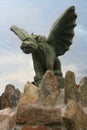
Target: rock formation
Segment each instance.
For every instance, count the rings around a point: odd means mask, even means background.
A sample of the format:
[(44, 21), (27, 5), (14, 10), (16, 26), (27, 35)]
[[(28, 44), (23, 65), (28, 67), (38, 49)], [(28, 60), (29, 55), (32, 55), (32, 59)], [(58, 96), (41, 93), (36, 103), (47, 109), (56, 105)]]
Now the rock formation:
[(17, 103), (20, 97), (21, 93), (19, 90), (20, 89), (15, 89), (14, 85), (8, 84), (6, 87), (4, 92), (1, 96), (1, 108), (3, 109), (8, 107), (13, 108), (11, 107), (16, 107), (17, 105)]
[[(44, 76), (39, 86), (39, 88), (29, 82), (27, 82), (24, 89), (24, 93), (21, 96), (18, 103), (17, 108), (13, 109), (9, 109), (14, 113), (13, 119), (13, 124), (11, 123), (10, 125), (14, 127), (10, 128), (12, 127), (6, 127), (9, 128), (5, 130), (9, 130), (87, 130), (87, 85), (87, 77), (85, 77), (80, 81), (79, 85), (77, 85), (75, 79), (75, 75), (73, 72), (69, 71), (66, 73), (65, 78), (65, 86), (64, 88), (60, 88), (58, 78), (57, 80), (55, 76), (51, 71), (47, 71)], [(3, 117), (2, 115), (4, 114), (0, 114), (0, 125), (2, 129), (0, 129), (0, 130), (5, 129), (2, 122)], [(4, 120), (6, 120), (8, 119), (7, 125), (5, 124), (7, 126), (9, 126), (9, 123), (10, 119), (5, 116)], [(9, 117), (11, 113), (8, 112), (8, 117)], [(14, 116), (15, 118), (15, 124), (14, 121)]]
[(56, 105), (57, 100), (60, 92), (59, 84), (56, 77), (55, 78), (54, 74), (49, 71), (47, 71), (47, 72), (44, 76), (42, 81), (41, 82), (39, 86), (40, 90), (39, 88), (39, 97), (40, 103), (44, 106), (51, 106), (51, 107), (55, 105)]
[(64, 87), (65, 94), (64, 92), (65, 96), (65, 99), (64, 97), (65, 103), (68, 103), (68, 100), (72, 100), (71, 99), (77, 102), (79, 102), (81, 98), (81, 96), (78, 90), (78, 89), (75, 79), (75, 74), (73, 72), (69, 71), (68, 70), (65, 76), (65, 89)]
[[(25, 126), (27, 129), (28, 130), (32, 130), (33, 127), (40, 126), (44, 126), (44, 129), (51, 130), (86, 130), (87, 128), (87, 109), (81, 105), (82, 103), (82, 92), (80, 87), (85, 84), (86, 87), (87, 85), (85, 79), (81, 85), (81, 82), (78, 88), (75, 81), (75, 76), (73, 72), (69, 71), (66, 73), (65, 80), (65, 88), (63, 89), (59, 88), (58, 79), (56, 79), (56, 78), (51, 71), (47, 71), (44, 76), (39, 86), (39, 89), (30, 83), (27, 84), (29, 84), (28, 86), (30, 87), (25, 87), (25, 89), (27, 88), (29, 92), (28, 94), (27, 92), (27, 97), (32, 100), (31, 101), (25, 100), (25, 97), (23, 100), (23, 96), (19, 101), (18, 107), (16, 115), (16, 124), (15, 128), (19, 128), (20, 125), (21, 127), (22, 128), (17, 130), (22, 130), (25, 124)], [(26, 93), (24, 90), (24, 95), (22, 96), (26, 95)], [(84, 95), (84, 97), (84, 102), (86, 99)], [(87, 87), (84, 88), (87, 89)]]
[(13, 127), (15, 119), (15, 113), (16, 113), (15, 109), (13, 110), (9, 108), (7, 108), (0, 111), (0, 130), (9, 130)]
[(83, 77), (85, 78), (82, 78), (79, 84), (79, 89), (81, 96), (81, 105), (85, 107), (87, 107), (87, 77)]
[(31, 127), (26, 127), (26, 126), (21, 129), (23, 130), (46, 130), (48, 129), (43, 126), (39, 126)]

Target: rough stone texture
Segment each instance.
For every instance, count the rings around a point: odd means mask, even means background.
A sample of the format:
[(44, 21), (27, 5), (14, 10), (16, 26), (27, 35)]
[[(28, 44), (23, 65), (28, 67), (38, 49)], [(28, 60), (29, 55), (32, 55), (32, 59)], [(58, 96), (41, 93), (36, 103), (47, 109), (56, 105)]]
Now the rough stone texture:
[(40, 86), (40, 98), (39, 98), (41, 103), (44, 105), (49, 106), (54, 106), (56, 103), (59, 95), (60, 89), (59, 88), (59, 84), (56, 78), (53, 73), (49, 70), (49, 71), (46, 72), (41, 82), (39, 88)]
[(24, 93), (22, 97), (21, 97), (19, 101), (17, 113), (16, 118), (16, 122), (20, 124), (24, 123), (29, 124), (45, 124), (60, 122), (61, 118), (60, 119), (61, 112), (60, 108), (56, 108), (56, 105), (60, 90), (58, 86), (58, 82), (56, 78), (51, 71), (47, 71), (43, 78), (43, 79), (40, 85), (40, 89), (39, 89), (29, 82), (25, 86)]
[(9, 130), (48, 130), (50, 129), (46, 126), (42, 125), (29, 125), (21, 124), (23, 125), (15, 124), (13, 128)]
[[(64, 91), (59, 89), (58, 84), (59, 86), (58, 81), (51, 71), (47, 71), (43, 78), (43, 79), (40, 85), (40, 89), (39, 89), (29, 82), (25, 86), (24, 93), (21, 97), (18, 104), (18, 108), (16, 116), (16, 123), (19, 124), (38, 125), (47, 125), (51, 124), (51, 125), (59, 123), (60, 125), (62, 121), (62, 113), (60, 107), (62, 106), (64, 112)], [(61, 126), (57, 126), (58, 129), (62, 127)], [(54, 126), (52, 129), (56, 129)], [(49, 130), (52, 128), (50, 127), (49, 127)], [(57, 107), (59, 104), (59, 108)], [(47, 126), (46, 128), (48, 129)], [(62, 105), (61, 103), (62, 101)]]
[(59, 125), (53, 125), (49, 127), (48, 126), (48, 130), (67, 130), (63, 125), (57, 124)]
[(31, 124), (31, 126), (27, 125), (17, 125), (12, 129), (10, 130), (50, 130), (44, 126), (40, 125), (41, 126), (36, 125), (32, 126)]
[(30, 82), (28, 81), (25, 85), (24, 89), (24, 93), (22, 94), (20, 100), (19, 98), (18, 107), (23, 106), (27, 107), (27, 103), (28, 104), (30, 105), (30, 104), (35, 102), (38, 101), (39, 95), (39, 91), (38, 87), (37, 87)]
[(68, 130), (87, 130), (87, 115), (82, 109), (79, 104), (74, 101), (75, 100), (70, 100), (70, 101), (67, 107), (66, 111), (64, 115), (64, 119), (65, 125)]
[(60, 76), (56, 76), (57, 79), (59, 84), (59, 88), (64, 89), (65, 85), (65, 78)]
[(6, 108), (7, 107), (11, 107), (9, 108), (16, 107), (21, 94), (21, 93), (18, 89), (14, 89), (16, 88), (12, 85), (11, 84), (7, 85), (4, 92), (1, 97), (2, 97), (2, 109)]
[(60, 123), (61, 121), (61, 110), (57, 108), (56, 109), (46, 108), (42, 106), (43, 107), (34, 105), (28, 105), (26, 109), (24, 106), (23, 106), (18, 109), (16, 117), (16, 123), (21, 124), (25, 123), (28, 124), (32, 125), (30, 124), (35, 125), (44, 125), (42, 124), (46, 125), (44, 124)]
[(24, 123), (27, 117), (27, 115), (24, 115), (23, 116), (24, 111), (26, 114), (28, 113), (26, 113), (28, 108), (30, 105), (31, 104), (32, 104), (38, 101), (39, 96), (39, 92), (38, 89), (39, 91), (38, 87), (37, 87), (28, 81), (25, 85), (24, 90), (24, 92), (21, 97), (18, 103), (17, 120), (16, 118), (16, 120), (17, 122)]
[(23, 130), (49, 130), (44, 126), (38, 126), (30, 127), (26, 126), (21, 129)]
[[(73, 72), (69, 71), (66, 73), (65, 82), (66, 82), (65, 87), (65, 92), (64, 89), (60, 89), (59, 86), (58, 81), (51, 71), (47, 71), (43, 78), (39, 87), (40, 87), (39, 89), (35, 86), (32, 84), (28, 82), (24, 90), (24, 93), (22, 97), (19, 101), (18, 108), (16, 116), (16, 123), (20, 125), (25, 124), (26, 128), (28, 124), (29, 125), (45, 125), (48, 130), (80, 130), (81, 127), (81, 130), (86, 130), (87, 128), (87, 115), (85, 110), (87, 110), (87, 109), (82, 109), (79, 104), (80, 98), (80, 94), (78, 90), (78, 88), (75, 81), (75, 77)], [(65, 100), (67, 104), (64, 103), (64, 97), (65, 99)], [(65, 93), (65, 98), (64, 95), (64, 91)]]
[(44, 127), (46, 126), (36, 126), (34, 127), (23, 127), (22, 130), (46, 130), (48, 129)]
[(66, 104), (68, 101), (68, 100), (72, 100), (70, 99), (77, 101), (75, 102), (79, 102), (81, 97), (79, 92), (78, 89), (78, 88), (76, 84), (75, 78), (75, 74), (73, 72), (69, 71), (68, 70), (65, 76), (65, 90), (64, 88), (65, 92), (65, 96), (64, 99)]
[(79, 84), (79, 89), (81, 96), (81, 105), (85, 107), (87, 106), (87, 77), (83, 77), (85, 78), (82, 78)]
[(0, 111), (0, 130), (10, 130), (14, 123), (15, 115), (16, 111), (9, 108), (7, 108)]

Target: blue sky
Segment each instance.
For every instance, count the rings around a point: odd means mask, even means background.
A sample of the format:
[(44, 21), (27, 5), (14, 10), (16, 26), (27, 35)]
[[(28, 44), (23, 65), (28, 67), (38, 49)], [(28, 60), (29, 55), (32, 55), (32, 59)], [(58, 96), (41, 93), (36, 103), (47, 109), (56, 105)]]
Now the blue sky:
[(86, 61), (87, 53), (87, 17), (86, 19), (87, 13), (87, 0), (46, 0), (48, 1), (42, 0), (0, 0), (0, 94), (4, 91), (6, 84), (10, 83), (13, 84), (21, 90), (23, 90), (24, 85), (26, 81), (30, 80), (31, 82), (33, 79), (34, 73), (31, 55), (22, 54), (24, 53), (20, 50), (21, 41), (9, 30), (12, 25), (16, 25), (23, 28), (30, 33), (34, 32), (34, 33), (38, 34), (42, 34), (46, 36), (48, 36), (50, 28), (55, 20), (62, 14), (64, 10), (68, 8), (70, 6), (75, 5), (76, 9), (76, 12), (78, 16), (77, 21), (77, 26), (75, 29), (75, 37), (74, 37), (72, 46), (70, 47), (70, 51), (66, 52), (66, 54), (60, 57), (60, 58), (62, 65), (63, 74), (65, 75), (65, 72), (68, 70), (74, 71), (76, 75), (77, 82), (79, 82), (82, 77), (87, 76), (87, 66), (86, 68), (87, 60)]

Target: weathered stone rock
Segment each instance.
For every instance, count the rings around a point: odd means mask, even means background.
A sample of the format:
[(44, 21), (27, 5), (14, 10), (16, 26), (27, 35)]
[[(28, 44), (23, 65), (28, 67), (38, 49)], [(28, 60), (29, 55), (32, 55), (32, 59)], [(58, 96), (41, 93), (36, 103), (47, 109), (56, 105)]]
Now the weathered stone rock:
[(57, 79), (59, 84), (59, 88), (64, 89), (65, 85), (65, 78), (60, 76), (56, 76)]
[(38, 101), (39, 97), (39, 91), (38, 87), (37, 87), (30, 82), (28, 81), (25, 85), (24, 89), (24, 93), (22, 94), (20, 99), (18, 103), (18, 107), (26, 105), (24, 106), (27, 107), (28, 103), (30, 106), (30, 104)]
[(20, 124), (22, 125), (17, 124), (15, 125), (14, 126), (11, 130), (49, 130), (47, 126), (41, 125), (30, 125)]
[(5, 107), (10, 107), (10, 108), (18, 106), (17, 105), (17, 103), (19, 99), (21, 94), (19, 90), (18, 89), (14, 89), (16, 88), (12, 85), (11, 84), (7, 85), (4, 92), (1, 97), (2, 97), (2, 109), (7, 108)]
[(10, 130), (49, 130), (46, 126), (38, 125), (40, 126), (36, 125), (30, 125), (32, 126), (26, 125), (20, 125), (16, 124), (16, 126), (12, 129)]
[(87, 106), (87, 77), (83, 77), (85, 78), (82, 78), (79, 85), (79, 89), (81, 96), (81, 105), (85, 107)]
[(31, 104), (32, 104), (38, 101), (39, 97), (39, 91), (38, 87), (37, 87), (28, 81), (25, 85), (24, 92), (21, 96), (21, 97), (18, 103), (18, 108), (16, 121), (20, 123), (24, 123), (28, 115), (25, 115), (24, 117), (23, 113), (25, 112), (26, 113), (28, 108), (30, 105)]
[(64, 115), (64, 121), (65, 125), (68, 130), (81, 130), (79, 129), (83, 130), (87, 130), (87, 115), (82, 109), (79, 104), (74, 101), (75, 100), (70, 100), (70, 101), (67, 107), (66, 111)]
[(65, 77), (65, 90), (64, 88), (65, 92), (65, 96), (64, 99), (66, 104), (68, 101), (68, 100), (72, 100), (70, 99), (77, 101), (75, 102), (79, 102), (81, 97), (79, 92), (78, 89), (77, 84), (76, 86), (75, 75), (73, 72), (69, 71), (67, 71)]
[(53, 73), (52, 72), (48, 70), (45, 74), (41, 82), (39, 88), (40, 86), (40, 98), (39, 98), (41, 103), (44, 105), (49, 106), (54, 106), (56, 104), (59, 94), (60, 90), (58, 85), (59, 85), (57, 80)]
[(17, 109), (13, 110), (9, 108), (7, 108), (0, 111), (0, 130), (10, 130), (14, 124), (15, 115), (16, 111), (16, 110)]
[(44, 126), (36, 126), (32, 127), (26, 126), (21, 129), (23, 130), (49, 130)]
[(20, 124), (24, 124), (23, 123), (31, 125), (31, 124), (34, 125), (43, 125), (55, 123), (60, 123), (61, 121), (61, 110), (57, 108), (51, 109), (53, 108), (46, 108), (42, 106), (36, 105), (28, 105), (27, 107), (23, 106), (18, 109), (16, 117), (16, 123)]
[[(59, 92), (58, 83), (55, 76), (49, 71), (48, 71), (43, 78), (43, 79), (40, 86), (41, 87), (39, 91), (39, 89), (29, 82), (25, 86), (24, 93), (20, 99), (19, 101), (17, 113), (16, 118), (16, 122), (20, 124), (26, 123), (27, 124), (45, 124), (49, 123), (48, 124), (53, 122), (55, 123), (60, 121), (61, 120), (60, 116), (61, 114), (61, 110), (58, 108), (54, 108), (56, 107), (52, 106), (52, 104), (56, 103), (57, 97), (58, 99)], [(44, 104), (46, 101), (46, 105)], [(43, 96), (43, 97), (40, 96), (44, 95)], [(47, 99), (42, 99), (45, 98)], [(51, 108), (54, 107), (53, 109)], [(45, 88), (45, 92), (44, 90)], [(39, 92), (40, 90), (40, 94)]]
[(48, 126), (48, 130), (67, 130), (63, 125), (57, 124), (58, 125), (53, 125), (49, 127)]

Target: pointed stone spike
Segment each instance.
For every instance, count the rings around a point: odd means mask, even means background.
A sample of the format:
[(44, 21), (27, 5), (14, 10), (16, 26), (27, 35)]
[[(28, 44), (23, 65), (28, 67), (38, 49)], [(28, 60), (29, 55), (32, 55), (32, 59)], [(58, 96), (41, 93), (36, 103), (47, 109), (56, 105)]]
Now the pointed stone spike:
[(39, 88), (40, 86), (40, 101), (41, 101), (43, 105), (48, 106), (52, 106), (56, 105), (56, 101), (57, 102), (60, 91), (59, 84), (55, 75), (49, 70), (48, 70), (43, 77), (42, 81), (41, 82)]
[(87, 130), (87, 115), (79, 104), (80, 103), (75, 102), (74, 100), (70, 100), (67, 105), (66, 111), (64, 115), (64, 118), (63, 118), (65, 126), (67, 129), (68, 130)]
[(87, 107), (87, 77), (83, 77), (80, 82), (79, 85), (79, 89), (81, 96), (81, 105), (85, 107)]
[(77, 84), (76, 86), (75, 75), (73, 72), (69, 71), (66, 72), (65, 81), (65, 99), (64, 97), (65, 103), (69, 103), (67, 102), (72, 99), (73, 100), (77, 102), (79, 102), (81, 97), (79, 92), (78, 89)]

